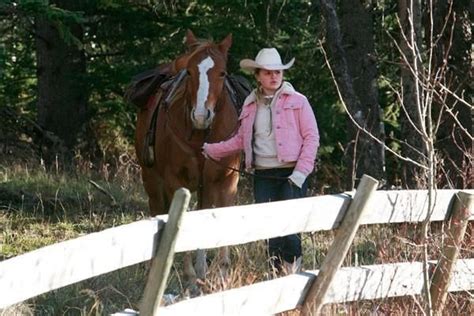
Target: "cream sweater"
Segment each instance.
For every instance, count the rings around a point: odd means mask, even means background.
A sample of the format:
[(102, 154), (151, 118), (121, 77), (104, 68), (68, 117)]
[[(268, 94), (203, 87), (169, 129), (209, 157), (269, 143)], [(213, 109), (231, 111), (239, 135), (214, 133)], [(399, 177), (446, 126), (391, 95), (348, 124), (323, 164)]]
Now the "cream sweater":
[(269, 103), (263, 98), (257, 98), (257, 109), (254, 124), (253, 147), (255, 169), (283, 168), (296, 166), (296, 162), (283, 162), (278, 161), (275, 134), (273, 130), (273, 107), (281, 92), (291, 84), (284, 82), (278, 91), (277, 90)]

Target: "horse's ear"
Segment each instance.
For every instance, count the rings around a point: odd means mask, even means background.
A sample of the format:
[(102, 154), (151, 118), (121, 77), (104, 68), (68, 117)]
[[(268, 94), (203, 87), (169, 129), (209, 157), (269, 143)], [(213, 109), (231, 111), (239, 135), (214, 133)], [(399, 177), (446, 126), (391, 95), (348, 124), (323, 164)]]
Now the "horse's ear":
[(227, 55), (227, 53), (232, 44), (232, 33), (229, 34), (229, 35), (220, 42), (219, 47), (220, 51), (225, 55)]
[(197, 39), (194, 34), (190, 29), (188, 29), (186, 34), (185, 43), (188, 47), (190, 47), (197, 42)]

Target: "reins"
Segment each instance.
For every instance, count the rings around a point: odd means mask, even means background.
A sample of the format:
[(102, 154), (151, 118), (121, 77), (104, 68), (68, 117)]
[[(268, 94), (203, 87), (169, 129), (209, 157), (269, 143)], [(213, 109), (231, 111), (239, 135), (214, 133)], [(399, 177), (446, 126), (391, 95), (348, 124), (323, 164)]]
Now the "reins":
[(265, 179), (284, 180), (289, 180), (289, 178), (288, 177), (284, 177), (264, 175), (259, 175), (252, 172), (249, 172), (242, 169), (238, 169), (225, 165), (221, 163), (217, 160), (207, 155), (207, 159), (211, 160), (222, 168), (230, 170), (234, 172), (238, 172), (239, 174), (254, 177)]

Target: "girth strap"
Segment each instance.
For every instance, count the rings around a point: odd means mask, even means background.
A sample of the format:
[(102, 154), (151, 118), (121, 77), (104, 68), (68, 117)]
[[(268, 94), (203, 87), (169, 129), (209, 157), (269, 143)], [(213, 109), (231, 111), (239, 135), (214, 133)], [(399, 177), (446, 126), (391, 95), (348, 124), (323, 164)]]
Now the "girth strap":
[(149, 127), (145, 137), (145, 141), (143, 150), (144, 164), (147, 167), (152, 167), (155, 161), (155, 147), (154, 149), (156, 131), (158, 114), (162, 103), (167, 108), (175, 96), (177, 89), (181, 84), (183, 80), (186, 75), (186, 70), (181, 70), (177, 75), (170, 78), (164, 82), (159, 86), (158, 90), (149, 101), (148, 107), (154, 106), (153, 112)]

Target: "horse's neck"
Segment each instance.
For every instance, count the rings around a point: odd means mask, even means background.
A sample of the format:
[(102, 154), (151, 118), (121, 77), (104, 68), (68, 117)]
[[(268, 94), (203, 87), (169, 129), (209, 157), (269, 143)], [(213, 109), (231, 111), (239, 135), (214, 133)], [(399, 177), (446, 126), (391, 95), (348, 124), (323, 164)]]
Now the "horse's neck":
[(234, 134), (238, 126), (238, 114), (236, 109), (232, 103), (230, 96), (229, 97), (228, 92), (224, 87), (216, 107), (216, 114), (209, 138), (209, 141), (213, 142), (227, 139), (233, 134)]
[(188, 56), (181, 56), (183, 57), (179, 57), (172, 62), (171, 65), (171, 71), (173, 75), (176, 75), (180, 71), (186, 68), (188, 59)]

